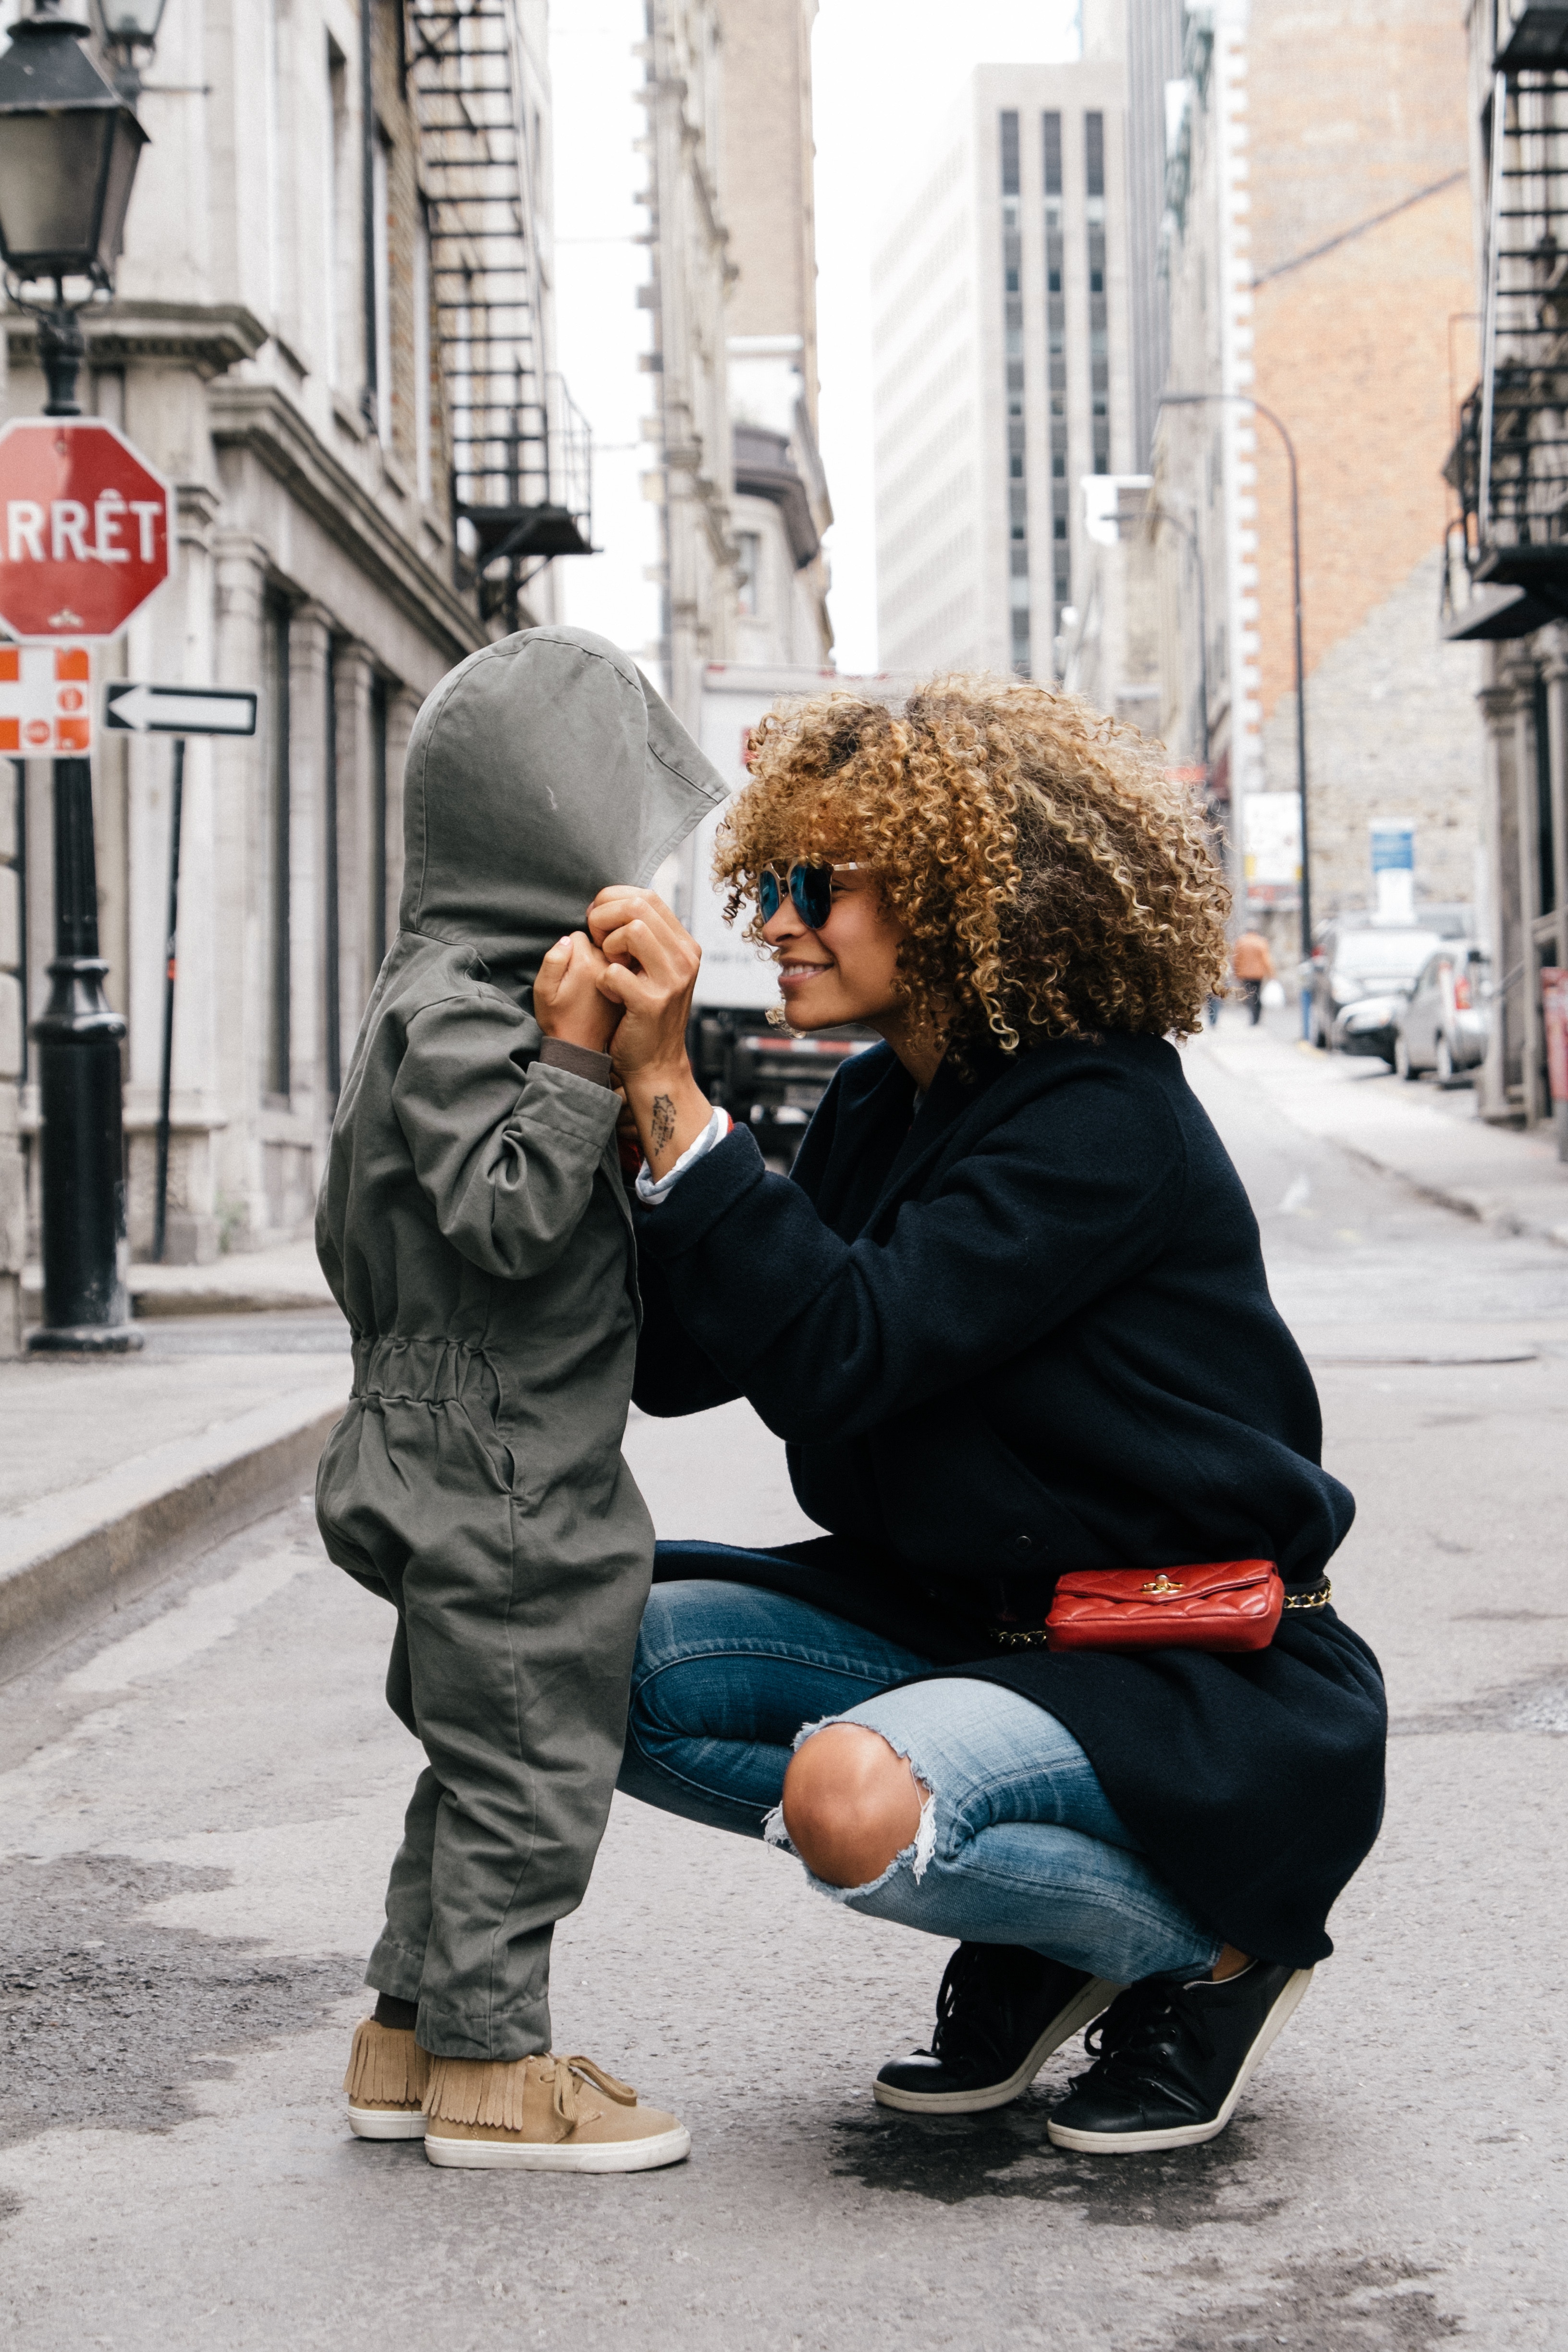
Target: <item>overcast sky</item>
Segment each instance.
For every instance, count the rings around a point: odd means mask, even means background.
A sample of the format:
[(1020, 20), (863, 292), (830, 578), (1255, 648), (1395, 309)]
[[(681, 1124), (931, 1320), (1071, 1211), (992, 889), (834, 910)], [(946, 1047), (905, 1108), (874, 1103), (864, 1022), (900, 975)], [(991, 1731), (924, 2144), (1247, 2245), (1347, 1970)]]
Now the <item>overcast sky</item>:
[[(823, 0), (814, 50), (822, 443), (837, 520), (829, 539), (837, 666), (851, 672), (877, 667), (871, 446), (868, 263), (879, 224), (921, 184), (961, 78), (978, 62), (1049, 62), (1077, 54), (1076, 0)], [(638, 478), (648, 460), (637, 445), (650, 387), (636, 359), (648, 341), (648, 315), (637, 308), (636, 288), (647, 275), (647, 249), (631, 242), (645, 219), (632, 199), (647, 166), (632, 147), (644, 124), (631, 92), (643, 69), (630, 53), (644, 34), (642, 0), (555, 0), (552, 18), (558, 251), (556, 282), (561, 366), (595, 432), (595, 537), (604, 554), (559, 562), (566, 614), (640, 651), (657, 633), (657, 603), (643, 572), (657, 558), (656, 510), (642, 499)]]

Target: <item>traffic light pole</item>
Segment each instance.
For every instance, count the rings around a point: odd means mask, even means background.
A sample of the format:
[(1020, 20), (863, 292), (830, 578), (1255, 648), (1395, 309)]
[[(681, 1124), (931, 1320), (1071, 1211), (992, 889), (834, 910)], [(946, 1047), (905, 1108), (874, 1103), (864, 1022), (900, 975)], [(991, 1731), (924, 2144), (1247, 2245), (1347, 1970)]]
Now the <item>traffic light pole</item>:
[(56, 948), (48, 1003), (31, 1029), (38, 1052), (44, 1319), (27, 1339), (31, 1350), (121, 1352), (142, 1347), (142, 1336), (130, 1320), (124, 1265), (128, 1255), (121, 1108), (121, 1045), (126, 1024), (108, 1004), (101, 986), (109, 966), (100, 956), (90, 763), (87, 759), (56, 759), (54, 765), (54, 864)]

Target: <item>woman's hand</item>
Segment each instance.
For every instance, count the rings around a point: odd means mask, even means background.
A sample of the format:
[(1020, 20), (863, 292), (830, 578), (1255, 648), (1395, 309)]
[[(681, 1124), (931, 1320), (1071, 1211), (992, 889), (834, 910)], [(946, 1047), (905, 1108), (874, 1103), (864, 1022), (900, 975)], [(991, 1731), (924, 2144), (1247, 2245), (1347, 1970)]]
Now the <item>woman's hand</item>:
[(645, 1156), (656, 1178), (667, 1171), (709, 1124), (712, 1108), (696, 1084), (686, 1052), (686, 1034), (701, 950), (656, 893), (629, 886), (612, 886), (600, 892), (587, 912), (588, 928), (605, 962), (595, 985), (621, 1014), (613, 1045), (616, 1076), (625, 1089)]
[(619, 1006), (601, 991), (598, 982), (606, 966), (604, 955), (584, 931), (563, 936), (543, 957), (533, 988), (533, 1013), (542, 1034), (600, 1053), (607, 1052), (619, 1018)]

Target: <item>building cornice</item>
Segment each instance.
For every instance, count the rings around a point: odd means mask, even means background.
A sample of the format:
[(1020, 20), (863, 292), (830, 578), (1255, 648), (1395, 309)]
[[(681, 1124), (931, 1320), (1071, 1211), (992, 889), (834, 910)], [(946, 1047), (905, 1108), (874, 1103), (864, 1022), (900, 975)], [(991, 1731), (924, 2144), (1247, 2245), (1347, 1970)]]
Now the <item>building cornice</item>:
[[(269, 340), (269, 329), (243, 305), (186, 303), (149, 299), (88, 306), (80, 315), (89, 368), (142, 358), (182, 361), (209, 379), (254, 356)], [(30, 314), (10, 310), (5, 319), (12, 364), (37, 360), (37, 324)]]
[(262, 383), (216, 383), (208, 392), (209, 424), (215, 446), (247, 448), (416, 625), (429, 634), (445, 634), (454, 660), (460, 659), (488, 641), (476, 614), (406, 541), (353, 475), (320, 443), (304, 417), (276, 387)]

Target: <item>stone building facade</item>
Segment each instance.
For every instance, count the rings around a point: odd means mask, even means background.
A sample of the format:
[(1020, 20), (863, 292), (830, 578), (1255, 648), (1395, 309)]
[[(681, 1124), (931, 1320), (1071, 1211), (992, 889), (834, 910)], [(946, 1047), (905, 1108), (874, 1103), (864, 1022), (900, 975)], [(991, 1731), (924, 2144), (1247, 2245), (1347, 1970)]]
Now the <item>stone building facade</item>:
[[(1156, 500), (1183, 515), (1201, 550), (1208, 621), (1209, 730), (1217, 787), (1234, 800), (1238, 872), (1252, 915), (1272, 921), (1286, 953), (1295, 949), (1300, 893), (1289, 866), (1297, 752), (1288, 462), (1278, 432), (1238, 394), (1274, 411), (1294, 443), (1299, 468), (1312, 903), (1320, 919), (1371, 903), (1369, 826), (1378, 817), (1415, 821), (1416, 899), (1460, 905), (1473, 901), (1480, 746), (1475, 653), (1444, 646), (1436, 630), (1446, 519), (1441, 477), (1475, 305), (1462, 28), (1426, 0), (1392, 0), (1372, 12), (1334, 0), (1217, 0), (1188, 10), (1184, 85), (1173, 97), (1167, 163), (1172, 358), (1167, 388), (1229, 394), (1207, 406), (1164, 410), (1156, 445)], [(1190, 549), (1174, 530), (1166, 535), (1166, 739), (1195, 735), (1187, 715), (1200, 673)]]
[[(445, 672), (490, 635), (550, 614), (551, 572), (485, 569), (491, 546), (466, 516), (481, 506), (500, 381), (544, 383), (550, 366), (549, 110), (544, 0), (473, 0), (466, 11), (429, 0), (215, 0), (206, 9), (169, 8), (140, 109), (151, 139), (139, 169), (114, 300), (88, 313), (83, 408), (117, 423), (178, 489), (179, 573), (99, 658), (100, 676), (258, 688), (261, 722), (255, 741), (190, 742), (186, 771), (168, 1254), (195, 1259), (306, 1234), (341, 1076), (397, 913), (403, 755), (418, 704)], [(166, 740), (101, 740), (94, 777), (102, 933), (110, 998), (128, 1020), (124, 1097), (132, 1253), (149, 1245), (161, 1023), (171, 753)], [(18, 799), (26, 841), (25, 929), (18, 972), (36, 1012), (52, 948), (49, 768), (33, 762)], [(515, 252), (470, 236), (479, 150), (453, 129), (455, 90), (500, 175)], [(37, 414), (43, 398), (29, 319), (10, 310), (8, 414)], [(36, 1122), (36, 1097), (23, 1084), (21, 1128)]]
[(652, 267), (641, 296), (652, 315), (652, 343), (642, 362), (651, 376), (655, 407), (643, 426), (652, 446), (643, 488), (663, 512), (658, 658), (671, 706), (695, 733), (703, 663), (732, 658), (737, 595), (736, 556), (731, 505), (732, 457), (727, 380), (727, 297), (734, 273), (721, 203), (723, 37), (717, 0), (648, 0), (644, 84), (648, 173), (646, 194)]

